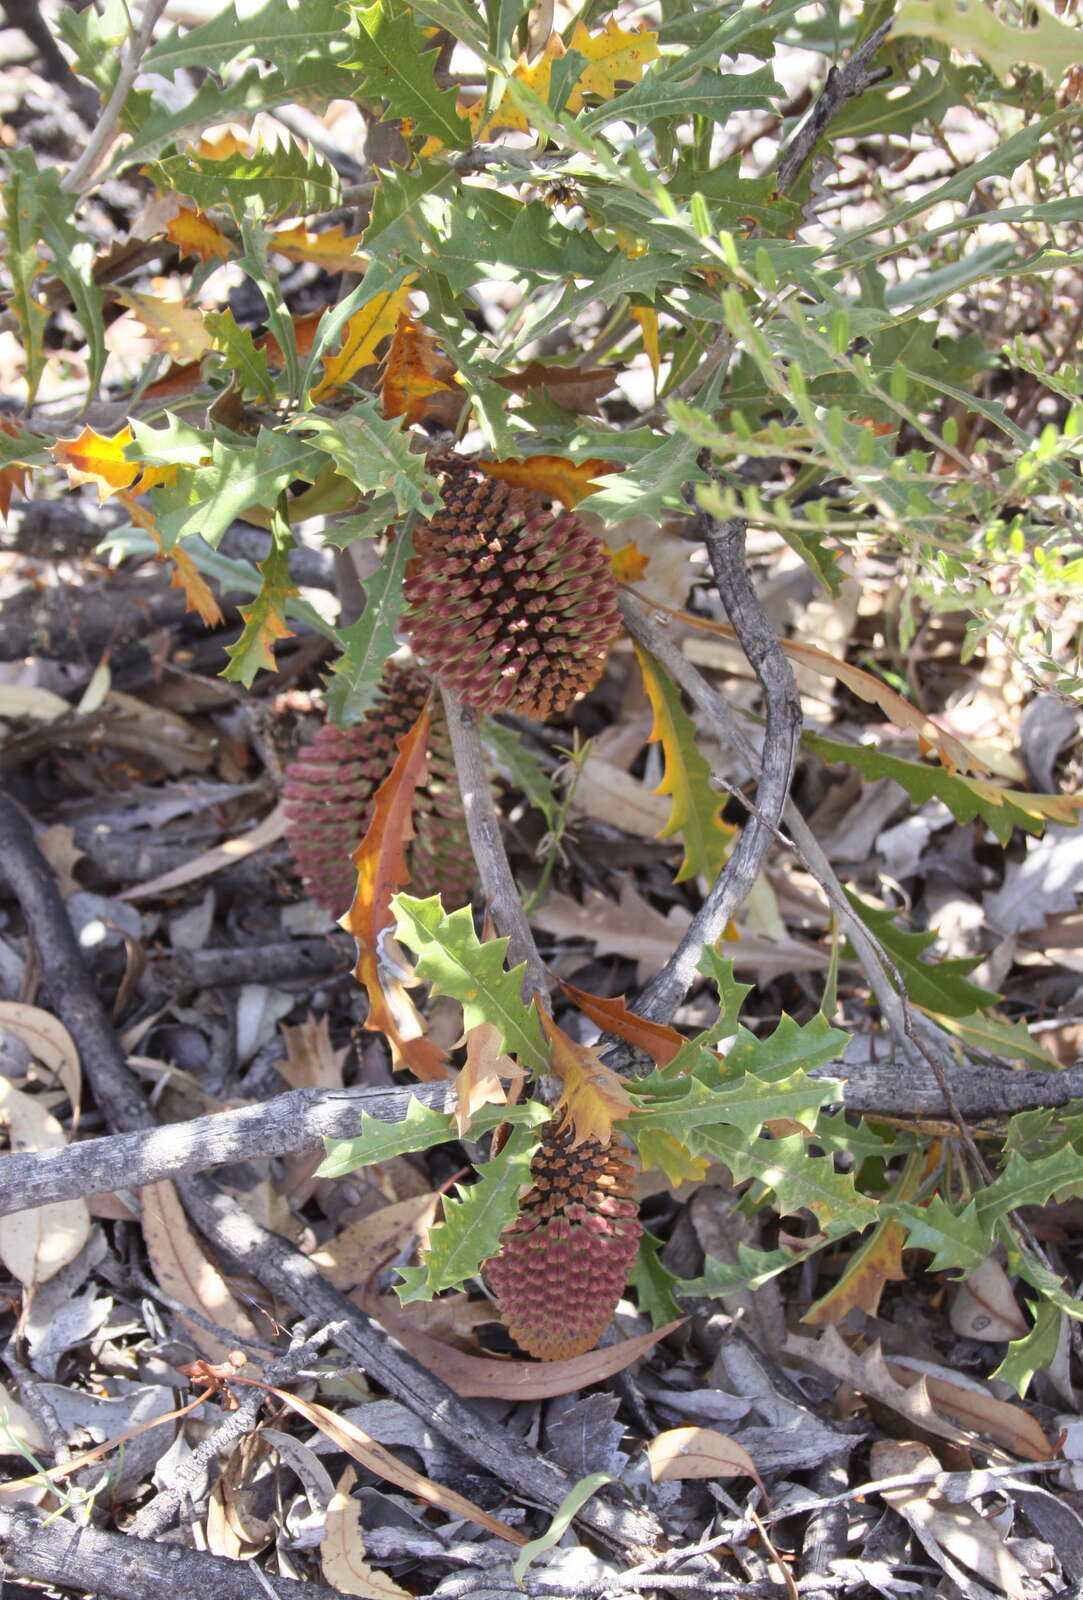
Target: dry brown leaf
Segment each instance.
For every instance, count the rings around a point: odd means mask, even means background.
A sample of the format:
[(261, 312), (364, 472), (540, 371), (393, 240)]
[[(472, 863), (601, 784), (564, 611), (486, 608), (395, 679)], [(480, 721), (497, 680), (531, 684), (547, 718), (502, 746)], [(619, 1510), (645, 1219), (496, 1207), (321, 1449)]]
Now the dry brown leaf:
[(287, 823), (284, 807), (280, 803), (262, 822), (248, 832), (200, 854), (181, 866), (122, 892), (117, 898), (134, 901), (168, 893), (191, 882), (210, 875), (274, 843), (284, 835)]
[[(141, 1189), (143, 1235), (156, 1281), (171, 1296), (242, 1340), (253, 1341), (259, 1337), (251, 1320), (230, 1291), (222, 1275), (205, 1254), (189, 1223), (172, 1182), (162, 1180)], [(234, 1347), (191, 1320), (182, 1318), (194, 1345), (210, 1361), (223, 1361)]]
[(309, 1259), (339, 1290), (348, 1290), (367, 1282), (379, 1268), (395, 1258), (414, 1238), (424, 1245), (436, 1215), (439, 1195), (427, 1192), (397, 1201), (349, 1224), (312, 1254)]
[(335, 1050), (331, 1045), (329, 1017), (325, 1014), (318, 1019), (311, 1013), (297, 1026), (280, 1025), (280, 1032), (287, 1051), (287, 1059), (276, 1061), (275, 1066), (293, 1089), (309, 1087), (320, 1089), (337, 1089), (343, 1087), (343, 1067), (350, 1053), (350, 1046)]
[(72, 1036), (60, 1021), (44, 1009), (13, 1001), (2, 1001), (0, 1005), (0, 1030), (20, 1040), (30, 1052), (36, 1062), (63, 1086), (73, 1110), (73, 1132), (78, 1119), (82, 1079), (80, 1057)]
[(66, 900), (82, 887), (74, 875), (74, 869), (80, 861), (86, 858), (86, 853), (75, 846), (73, 829), (57, 823), (39, 835), (37, 841), (39, 848), (53, 870), (61, 897)]
[[(89, 1237), (91, 1223), (87, 1204), (82, 1198), (55, 1202), (12, 1215), (0, 1229), (0, 1258), (10, 1273), (28, 1288), (47, 1281), (77, 1256)], [(9, 1079), (0, 1075), (0, 1126), (6, 1126), (12, 1151), (27, 1151), (59, 1148), (67, 1145), (67, 1137), (61, 1126), (38, 1099), (15, 1088)]]
[(495, 379), (500, 386), (513, 393), (522, 394), (540, 391), (569, 413), (596, 414), (598, 400), (613, 389), (622, 369), (616, 366), (586, 369), (575, 366), (548, 365), (535, 358), (518, 373), (510, 373)]
[(1054, 1454), (1054, 1445), (1034, 1418), (1020, 1406), (967, 1385), (958, 1384), (946, 1377), (927, 1372), (917, 1373), (900, 1359), (885, 1361), (884, 1366), (891, 1376), (906, 1385), (918, 1378), (941, 1414), (972, 1435), (987, 1439), (1014, 1455), (1036, 1460), (1047, 1460)]
[(356, 1294), (352, 1297), (428, 1369), (462, 1398), (489, 1397), (517, 1401), (550, 1398), (600, 1383), (630, 1365), (684, 1323), (683, 1317), (649, 1333), (563, 1361), (537, 1362), (474, 1356), (420, 1332), (411, 1315), (414, 1307), (402, 1308), (394, 1295)]
[(474, 1114), (486, 1103), (507, 1104), (509, 1099), (501, 1078), (521, 1084), (525, 1077), (524, 1069), (499, 1049), (503, 1034), (493, 1025), (484, 1021), (469, 1030), (466, 1036), (466, 1060), (456, 1080), (455, 1120), (460, 1138), (465, 1137)]
[(11, 718), (29, 717), (45, 721), (53, 721), (71, 712), (72, 706), (59, 695), (34, 684), (0, 684), (0, 717)]
[[(1011, 1600), (1024, 1600), (1029, 1591), (1025, 1570), (1006, 1545), (1000, 1532), (982, 1516), (977, 1508), (967, 1503), (950, 1503), (930, 1484), (917, 1482), (914, 1486), (879, 1490), (883, 1499), (910, 1525), (923, 1548), (953, 1582), (962, 1576), (952, 1569), (956, 1562), (1003, 1592)], [(871, 1448), (871, 1469), (875, 1480), (908, 1475), (927, 1477), (939, 1472), (939, 1462), (923, 1445), (911, 1442), (877, 1441)]]
[(350, 1466), (342, 1475), (327, 1509), (324, 1536), (320, 1545), (321, 1566), (325, 1579), (338, 1593), (368, 1597), (372, 1600), (412, 1600), (410, 1593), (387, 1575), (370, 1567), (364, 1558), (366, 1550), (361, 1522), (361, 1505), (349, 1496), (358, 1476)]
[(662, 1432), (647, 1443), (646, 1450), (653, 1482), (693, 1479), (729, 1478), (742, 1475), (752, 1477), (762, 1490), (763, 1484), (754, 1462), (742, 1446), (725, 1434), (709, 1427), (683, 1426)]
[(257, 1384), (284, 1404), (318, 1428), (341, 1449), (372, 1472), (452, 1516), (463, 1517), (512, 1544), (521, 1546), (527, 1542), (525, 1536), (464, 1497), (420, 1474), (378, 1443), (356, 1424), (321, 1405), (269, 1385)]
[(669, 799), (653, 792), (638, 779), (592, 750), (580, 767), (572, 801), (572, 815), (588, 817), (594, 821), (618, 828), (634, 837), (654, 840), (667, 825), (672, 807)]
[(990, 1257), (958, 1285), (953, 1298), (950, 1313), (951, 1328), (960, 1336), (991, 1342), (1006, 1342), (1024, 1338), (1028, 1330), (1028, 1324), (1017, 1303), (1013, 1286), (1002, 1264)]
[(600, 1028), (634, 1045), (660, 1066), (668, 1065), (687, 1041), (670, 1025), (652, 1022), (629, 1010), (622, 996), (609, 998), (595, 995), (564, 982), (560, 985), (578, 1009)]
[(562, 1080), (563, 1090), (554, 1110), (557, 1117), (564, 1113), (574, 1128), (573, 1147), (590, 1138), (605, 1146), (613, 1140), (613, 1121), (632, 1115), (637, 1109), (620, 1076), (602, 1061), (596, 1049), (578, 1043), (562, 1030), (542, 1006), (537, 1007), (542, 1028), (550, 1045), (552, 1070)]

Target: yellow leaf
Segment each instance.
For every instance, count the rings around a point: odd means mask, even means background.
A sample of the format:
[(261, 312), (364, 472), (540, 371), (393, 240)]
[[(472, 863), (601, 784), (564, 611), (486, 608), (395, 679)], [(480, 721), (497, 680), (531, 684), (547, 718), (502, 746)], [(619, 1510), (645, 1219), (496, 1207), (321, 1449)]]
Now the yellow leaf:
[(364, 1559), (366, 1550), (361, 1522), (361, 1505), (349, 1495), (357, 1476), (353, 1467), (348, 1467), (343, 1474), (327, 1507), (324, 1536), (320, 1545), (321, 1566), (325, 1579), (339, 1594), (371, 1597), (370, 1600), (410, 1600), (410, 1593), (386, 1574), (375, 1570)]
[(539, 1006), (540, 1022), (551, 1047), (553, 1072), (562, 1079), (564, 1087), (554, 1114), (565, 1113), (574, 1128), (573, 1146), (593, 1137), (604, 1145), (612, 1142), (613, 1121), (631, 1115), (636, 1108), (619, 1075), (603, 1063), (597, 1050), (577, 1043)]
[(292, 259), (312, 262), (331, 272), (363, 270), (367, 259), (360, 254), (361, 235), (347, 235), (341, 224), (319, 233), (308, 230), (300, 223), (272, 233), (268, 237), (268, 248)]
[(212, 339), (204, 326), (201, 312), (178, 301), (170, 301), (117, 287), (113, 291), (116, 297), (132, 311), (154, 341), (157, 349), (179, 361), (197, 361), (211, 347)]
[(73, 440), (57, 440), (51, 452), (57, 464), (65, 470), (73, 487), (88, 483), (97, 484), (100, 503), (132, 485), (140, 471), (139, 465), (125, 459), (124, 450), (133, 440), (131, 429), (127, 425), (112, 437), (102, 436), (88, 426)]
[(633, 541), (614, 551), (606, 546), (610, 559), (610, 567), (618, 583), (635, 583), (642, 580), (651, 559), (639, 549)]
[(342, 346), (337, 355), (323, 358), (324, 376), (311, 392), (311, 399), (315, 404), (328, 393), (345, 384), (360, 369), (375, 362), (377, 347), (393, 333), (400, 315), (408, 306), (409, 284), (393, 292), (376, 295), (356, 312), (346, 324)]
[(584, 94), (592, 94), (604, 100), (612, 99), (617, 92), (617, 83), (635, 84), (641, 79), (645, 65), (659, 57), (658, 35), (647, 30), (625, 30), (610, 16), (602, 33), (591, 35), (581, 20), (576, 23), (568, 48), (584, 56), (591, 64), (583, 69), (568, 98), (567, 109), (576, 111), (582, 108)]
[(212, 259), (228, 260), (234, 252), (230, 242), (205, 215), (197, 211), (181, 206), (174, 217), (167, 222), (165, 231), (169, 239), (176, 244), (184, 255), (197, 255), (202, 262)]
[(517, 487), (527, 488), (540, 496), (558, 499), (569, 509), (594, 491), (593, 480), (601, 475), (619, 470), (615, 464), (599, 459), (591, 459), (576, 463), (560, 456), (538, 455), (522, 461), (477, 461), (476, 465), (489, 476)]
[(657, 312), (651, 307), (633, 307), (629, 307), (631, 316), (640, 326), (643, 338), (644, 349), (648, 357), (656, 383), (658, 379), (660, 367), (659, 325)]
[(203, 158), (214, 160), (224, 160), (235, 154), (248, 155), (253, 152), (253, 142), (243, 130), (238, 134), (232, 127), (225, 127), (220, 133), (214, 134), (204, 133), (196, 147), (196, 154)]
[[(469, 121), (476, 140), (485, 141), (497, 129), (531, 133), (530, 123), (506, 90), (503, 98), (485, 124), (484, 129), (480, 128), (484, 107), (484, 96), (468, 108), (458, 107), (459, 113)], [(532, 63), (522, 54), (515, 65), (511, 75), (514, 80), (530, 88), (543, 99), (547, 100), (553, 60), (566, 54), (566, 48), (558, 33), (550, 36), (542, 53)]]

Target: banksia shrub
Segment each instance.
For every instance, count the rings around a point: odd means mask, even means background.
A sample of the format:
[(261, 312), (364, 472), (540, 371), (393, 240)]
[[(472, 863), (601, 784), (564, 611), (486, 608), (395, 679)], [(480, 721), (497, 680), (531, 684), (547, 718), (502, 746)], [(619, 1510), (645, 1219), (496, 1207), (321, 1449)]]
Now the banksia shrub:
[(576, 516), (539, 510), (535, 498), (490, 478), (463, 461), (449, 461), (440, 471), (444, 508), (416, 530), (416, 555), (403, 587), (407, 605), (403, 621), (414, 650), (466, 704), (480, 711), (508, 710), (543, 719), (562, 710), (599, 680), (610, 644), (620, 630), (616, 587), (602, 542)]
[[(352, 902), (356, 879), (351, 859), (371, 820), (373, 797), (397, 758), (397, 742), (415, 723), (432, 685), (422, 672), (390, 662), (384, 673), (377, 699), (359, 724), (344, 730), (327, 723), (287, 769), (283, 788), (290, 853), (310, 897), (338, 917)], [(412, 892), (421, 896), (441, 892), (446, 904), (462, 903), (471, 892), (474, 870), (444, 715), (438, 702), (433, 705), (428, 757), (428, 780), (415, 793), (413, 820), (415, 837), (407, 847)]]
[(532, 1186), (521, 1201), (517, 1217), (502, 1233), (500, 1252), (485, 1266), (485, 1274), (498, 1299), (501, 1317), (522, 1349), (542, 1360), (567, 1359), (592, 1349), (610, 1322), (636, 1256), (640, 1233), (632, 1167), (615, 1147), (589, 1138), (573, 1148), (571, 1124), (553, 1120), (542, 1129), (542, 1141), (532, 1161)]

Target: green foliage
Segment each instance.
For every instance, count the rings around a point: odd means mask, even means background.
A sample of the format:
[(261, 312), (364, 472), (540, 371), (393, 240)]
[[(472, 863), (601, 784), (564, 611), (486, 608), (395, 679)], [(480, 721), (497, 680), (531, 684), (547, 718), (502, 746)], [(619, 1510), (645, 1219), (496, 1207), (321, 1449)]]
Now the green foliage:
[(521, 996), (525, 965), (505, 971), (506, 938), (478, 941), (469, 907), (445, 914), (438, 895), (423, 901), (401, 893), (393, 899), (399, 938), (417, 954), (417, 976), (432, 984), (434, 993), (448, 995), (462, 1003), (466, 1029), (485, 1021), (499, 1030), (503, 1048), (532, 1073), (548, 1071), (549, 1057), (536, 1011), (523, 1004)]
[(906, 932), (898, 927), (896, 911), (873, 908), (849, 891), (845, 891), (851, 907), (883, 946), (902, 977), (911, 1001), (932, 1012), (951, 1018), (967, 1017), (977, 1010), (995, 1003), (999, 995), (970, 982), (966, 975), (978, 965), (980, 958), (943, 960), (934, 963), (920, 960), (921, 954), (937, 941), (937, 932)]
[(651, 738), (662, 743), (665, 760), (664, 777), (656, 792), (672, 796), (672, 814), (658, 837), (680, 834), (686, 851), (674, 881), (679, 882), (699, 874), (714, 882), (729, 852), (732, 832), (722, 821), (723, 799), (712, 786), (709, 765), (697, 747), (695, 725), (681, 703), (679, 690), (656, 660), (637, 646), (637, 652), (654, 715)]
[(356, 92), (370, 103), (392, 107), (394, 115), (407, 117), (420, 131), (456, 148), (470, 143), (469, 127), (456, 111), (456, 93), (452, 90), (437, 90), (433, 76), (436, 60), (431, 44), (410, 17), (409, 8), (399, 0), (376, 0), (367, 7), (352, 7), (357, 26), (351, 40), (352, 47), (350, 65), (361, 69)]
[(340, 203), (340, 185), (336, 172), (323, 158), (286, 137), (277, 144), (263, 144), (251, 156), (237, 151), (223, 158), (201, 157), (191, 152), (163, 157), (148, 168), (148, 175), (159, 188), (177, 193), (201, 211), (224, 205), (238, 221), (245, 214), (265, 220), (329, 209)]
[[(190, 534), (197, 534), (214, 546), (232, 522), (253, 506), (271, 506), (296, 478), (312, 482), (321, 464), (320, 451), (296, 437), (262, 427), (254, 441), (231, 436), (210, 441), (208, 464), (178, 471), (175, 482), (154, 489), (151, 501), (166, 548)], [(153, 449), (157, 461), (172, 448), (167, 440), (152, 441), (149, 436), (159, 430), (146, 429), (136, 438), (141, 449)], [(189, 451), (187, 436), (181, 448)]]
[(366, 604), (357, 622), (342, 628), (338, 635), (343, 651), (334, 662), (327, 686), (326, 703), (329, 718), (341, 727), (349, 727), (360, 721), (373, 701), (388, 658), (395, 650), (395, 632), (402, 607), (402, 576), (412, 551), (412, 528), (407, 521), (401, 527), (380, 568), (365, 584)]

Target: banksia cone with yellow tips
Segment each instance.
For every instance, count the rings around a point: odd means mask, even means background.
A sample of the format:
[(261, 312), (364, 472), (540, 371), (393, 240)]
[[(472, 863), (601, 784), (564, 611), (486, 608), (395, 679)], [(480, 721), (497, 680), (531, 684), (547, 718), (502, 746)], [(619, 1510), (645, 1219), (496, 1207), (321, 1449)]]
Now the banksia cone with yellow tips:
[[(347, 911), (353, 899), (355, 880), (352, 857), (371, 820), (373, 798), (397, 758), (397, 741), (414, 726), (432, 686), (423, 672), (392, 663), (385, 670), (376, 700), (359, 724), (344, 730), (327, 723), (287, 769), (283, 789), (289, 849), (309, 896), (337, 916)], [(440, 891), (446, 905), (460, 904), (468, 897), (474, 882), (473, 863), (444, 715), (437, 699), (433, 706), (428, 753), (428, 779), (415, 793), (413, 813), (415, 836), (408, 846), (411, 891), (422, 896)]]
[(535, 497), (488, 477), (465, 461), (450, 459), (438, 468), (444, 508), (419, 527), (415, 537), (416, 555), (403, 586), (407, 607), (403, 620), (413, 649), (464, 703), (482, 712), (505, 710), (542, 718), (558, 713), (598, 682), (610, 644), (620, 630), (616, 587), (603, 544), (577, 516), (540, 510)]
[(498, 1299), (501, 1317), (521, 1348), (541, 1360), (564, 1360), (591, 1350), (608, 1326), (635, 1259), (641, 1234), (632, 1167), (615, 1147), (590, 1138), (573, 1147), (572, 1125), (556, 1120), (546, 1124), (531, 1169), (533, 1184), (521, 1201), (518, 1215), (502, 1234), (500, 1252), (485, 1265), (485, 1274)]

